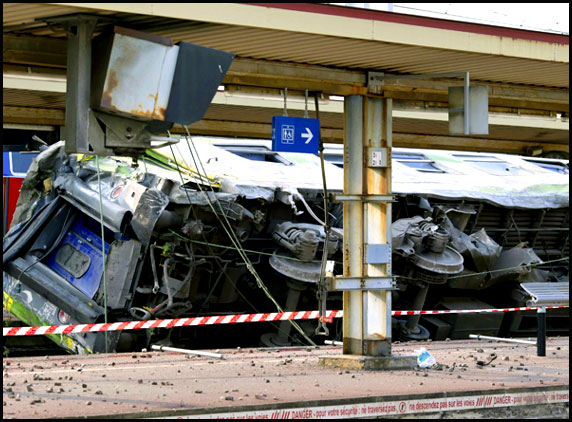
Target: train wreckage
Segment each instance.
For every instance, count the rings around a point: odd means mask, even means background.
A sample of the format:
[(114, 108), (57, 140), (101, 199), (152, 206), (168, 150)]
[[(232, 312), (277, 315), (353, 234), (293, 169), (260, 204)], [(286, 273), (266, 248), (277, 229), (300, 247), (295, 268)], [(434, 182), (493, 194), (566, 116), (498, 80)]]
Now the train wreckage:
[[(342, 204), (330, 200), (327, 212), (332, 229), (324, 230), (324, 198), (319, 157), (310, 154), (274, 153), (264, 148), (227, 144), (217, 146), (208, 140), (183, 138), (179, 143), (148, 151), (137, 159), (65, 154), (62, 141), (44, 150), (33, 163), (22, 187), (12, 226), (3, 243), (4, 306), (24, 323), (33, 326), (103, 322), (105, 313), (109, 322), (277, 311), (277, 304), (286, 311), (318, 309), (317, 290), (323, 253), (333, 264), (333, 274), (342, 274)], [(520, 284), (524, 282), (569, 283), (569, 179), (567, 162), (502, 155), (393, 148), (392, 261), (396, 287), (392, 294), (393, 309), (461, 309), (522, 306), (530, 298)], [(279, 326), (268, 323), (58, 335), (49, 337), (71, 353), (137, 350), (153, 341), (195, 347), (305, 344), (315, 336), (316, 321), (301, 321), (295, 331), (287, 320)], [(497, 335), (530, 334), (524, 313), (471, 316), (469, 321), (457, 316), (398, 319), (393, 320), (393, 340), (466, 338), (468, 332)], [(325, 167), (329, 196), (343, 192), (343, 170), (328, 162)], [(569, 315), (555, 313), (549, 320), (548, 332), (568, 332)], [(342, 309), (342, 292), (328, 292), (327, 309)], [(342, 339), (342, 323), (330, 323), (330, 337)]]

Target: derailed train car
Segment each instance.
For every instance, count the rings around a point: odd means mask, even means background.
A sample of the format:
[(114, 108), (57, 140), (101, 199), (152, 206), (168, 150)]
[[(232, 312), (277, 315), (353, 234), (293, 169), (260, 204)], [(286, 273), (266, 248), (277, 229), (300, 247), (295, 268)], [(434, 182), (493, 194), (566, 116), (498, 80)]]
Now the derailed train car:
[[(116, 157), (98, 158), (64, 153), (62, 142), (42, 152), (26, 176), (11, 229), (3, 241), (4, 307), (29, 326), (141, 320), (194, 316), (273, 312), (280, 306), (285, 310), (317, 310), (316, 290), (325, 242), (327, 259), (335, 262), (334, 274), (342, 273), (342, 205), (330, 201), (328, 242), (323, 225), (324, 205), (319, 157), (305, 154), (274, 153), (260, 147), (228, 146), (220, 149), (207, 141), (189, 140), (148, 152), (137, 160)], [(393, 309), (456, 309), (523, 305), (529, 298), (520, 285), (527, 282), (568, 283), (569, 184), (566, 164), (552, 160), (533, 162), (505, 155), (403, 150), (393, 149), (393, 178), (392, 271), (398, 287), (393, 293)], [(276, 346), (306, 342), (315, 335), (316, 321), (303, 321), (293, 330), (289, 321), (276, 325), (266, 323), (59, 335), (51, 338), (71, 353), (136, 350), (158, 340), (186, 347), (213, 347), (259, 345)], [(508, 332), (514, 335), (526, 332), (524, 315), (500, 315), (492, 319), (487, 315), (473, 315), (469, 324), (461, 319), (415, 318), (394, 321), (393, 339), (464, 338), (467, 328), (485, 334)], [(343, 192), (343, 170), (326, 162), (328, 192)], [(341, 292), (329, 292), (327, 309), (343, 309)], [(556, 320), (554, 330), (568, 330), (567, 314)], [(336, 320), (329, 331), (334, 338), (341, 339), (341, 324)]]

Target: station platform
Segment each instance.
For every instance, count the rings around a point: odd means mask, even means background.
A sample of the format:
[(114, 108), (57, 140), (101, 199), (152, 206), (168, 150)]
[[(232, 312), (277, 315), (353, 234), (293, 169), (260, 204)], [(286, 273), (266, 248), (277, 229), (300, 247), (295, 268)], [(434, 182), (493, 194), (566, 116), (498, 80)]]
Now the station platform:
[(219, 350), (224, 359), (168, 352), (141, 352), (137, 353), (6, 358), (3, 362), (3, 418), (151, 418), (290, 419), (387, 418), (472, 418), (477, 417), (568, 418), (569, 400), (569, 337), (547, 338), (546, 357), (536, 357), (536, 346), (531, 345), (472, 340), (393, 343), (393, 355), (412, 355), (417, 348), (426, 347), (438, 364), (429, 369), (420, 369), (375, 371), (324, 367), (319, 365), (320, 357), (341, 355), (341, 346), (322, 346), (318, 348), (236, 349)]

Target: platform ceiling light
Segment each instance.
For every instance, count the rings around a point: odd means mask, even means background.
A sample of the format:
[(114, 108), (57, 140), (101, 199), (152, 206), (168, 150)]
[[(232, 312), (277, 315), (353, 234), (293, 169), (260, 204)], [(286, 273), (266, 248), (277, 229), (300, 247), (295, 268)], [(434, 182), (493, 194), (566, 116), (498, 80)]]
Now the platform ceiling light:
[[(228, 97), (247, 98), (271, 101), (277, 101), (284, 102), (284, 94), (282, 89), (252, 87), (228, 84), (224, 88), (224, 95)], [(288, 89), (288, 102), (299, 103), (305, 104), (306, 100), (305, 91), (292, 90)], [(329, 103), (330, 97), (321, 92), (318, 95), (319, 103), (325, 105)]]

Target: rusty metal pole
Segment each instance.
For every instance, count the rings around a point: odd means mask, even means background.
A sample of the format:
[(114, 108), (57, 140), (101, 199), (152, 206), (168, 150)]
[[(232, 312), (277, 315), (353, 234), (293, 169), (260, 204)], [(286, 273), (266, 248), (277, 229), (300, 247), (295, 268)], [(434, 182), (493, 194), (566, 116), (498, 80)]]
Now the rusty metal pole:
[[(344, 195), (353, 198), (344, 202), (344, 277), (360, 278), (363, 289), (344, 290), (344, 338), (343, 353), (348, 354), (372, 356), (391, 356), (391, 291), (386, 288), (380, 289), (372, 287), (386, 280), (391, 274), (390, 232), (391, 220), (391, 206), (386, 197), (391, 193), (391, 118), (392, 100), (359, 96), (350, 96), (345, 98), (344, 184)], [(381, 155), (386, 157), (383, 165), (377, 160)]]
[(92, 16), (75, 15), (68, 18), (55, 18), (51, 21), (61, 23), (67, 29), (67, 81), (66, 114), (64, 135), (65, 143), (65, 149), (66, 153), (81, 152), (89, 152), (89, 121), (88, 117), (90, 102), (91, 74), (91, 38), (97, 22), (97, 18)]

